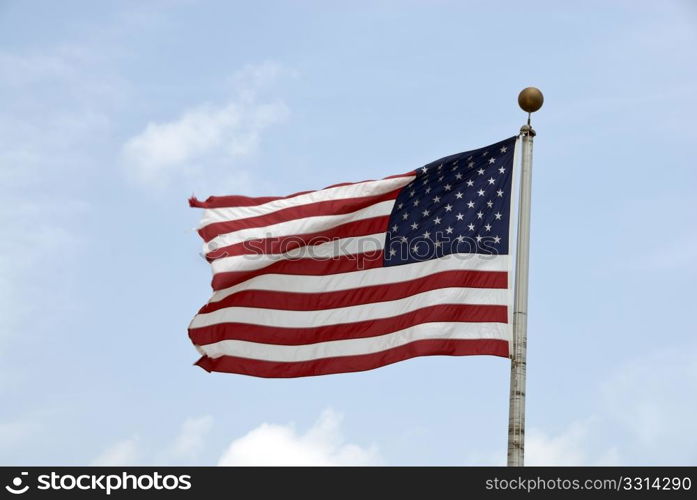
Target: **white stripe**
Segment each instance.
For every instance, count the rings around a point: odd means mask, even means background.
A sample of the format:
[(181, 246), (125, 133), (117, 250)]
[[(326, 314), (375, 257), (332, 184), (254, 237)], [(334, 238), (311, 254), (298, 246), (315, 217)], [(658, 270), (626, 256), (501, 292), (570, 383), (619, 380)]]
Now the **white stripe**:
[(331, 275), (312, 276), (304, 275), (263, 274), (228, 288), (215, 292), (209, 302), (217, 302), (232, 294), (246, 290), (266, 290), (301, 293), (318, 293), (378, 285), (398, 283), (425, 277), (435, 273), (457, 270), (494, 271), (509, 271), (509, 255), (489, 256), (491, 255), (457, 253), (427, 261), (401, 265), (369, 269)]
[(370, 235), (339, 239), (316, 245), (303, 246), (282, 254), (249, 254), (226, 257), (213, 261), (211, 265), (214, 274), (223, 272), (253, 270), (260, 269), (282, 260), (295, 260), (307, 258), (319, 260), (324, 260), (347, 255), (356, 255), (368, 252), (375, 252), (383, 249), (385, 241), (385, 232)]
[(286, 208), (311, 204), (323, 201), (336, 200), (380, 195), (402, 187), (412, 181), (416, 176), (406, 176), (395, 178), (364, 182), (320, 190), (290, 198), (276, 200), (256, 206), (206, 209), (200, 222), (199, 229), (214, 223), (264, 215)]
[(297, 362), (334, 357), (360, 355), (380, 352), (416, 341), (430, 339), (494, 339), (509, 340), (509, 325), (500, 323), (468, 323), (437, 322), (421, 324), (388, 334), (375, 337), (341, 340), (301, 345), (275, 345), (236, 340), (226, 340), (215, 343), (196, 347), (202, 354), (214, 358), (226, 355), (261, 360), (281, 362)]
[(229, 307), (198, 315), (191, 321), (190, 329), (231, 322), (277, 327), (300, 328), (307, 328), (357, 322), (390, 317), (430, 306), (446, 304), (497, 305), (507, 305), (508, 290), (501, 289), (451, 287), (422, 292), (401, 299), (330, 309), (305, 311), (285, 310), (245, 307)]
[(231, 245), (252, 239), (270, 238), (294, 235), (309, 234), (325, 231), (345, 223), (388, 215), (392, 212), (395, 200), (388, 200), (374, 204), (351, 213), (335, 215), (314, 216), (295, 219), (261, 227), (247, 228), (219, 235), (204, 245), (204, 252), (209, 252), (219, 248)]

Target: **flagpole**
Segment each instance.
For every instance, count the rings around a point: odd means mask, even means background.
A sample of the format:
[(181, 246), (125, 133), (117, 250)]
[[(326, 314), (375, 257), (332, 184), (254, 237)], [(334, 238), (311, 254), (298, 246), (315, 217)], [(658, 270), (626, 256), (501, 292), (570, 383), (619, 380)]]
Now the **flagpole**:
[(531, 189), (533, 139), (536, 134), (530, 123), (530, 114), (540, 109), (543, 103), (543, 95), (537, 88), (529, 87), (519, 93), (518, 101), (521, 108), (528, 113), (528, 121), (520, 130), (522, 145), (522, 159), (518, 213), (518, 218), (513, 319), (513, 341), (510, 355), (511, 363), (507, 466), (524, 466), (525, 411), (526, 369), (528, 289)]

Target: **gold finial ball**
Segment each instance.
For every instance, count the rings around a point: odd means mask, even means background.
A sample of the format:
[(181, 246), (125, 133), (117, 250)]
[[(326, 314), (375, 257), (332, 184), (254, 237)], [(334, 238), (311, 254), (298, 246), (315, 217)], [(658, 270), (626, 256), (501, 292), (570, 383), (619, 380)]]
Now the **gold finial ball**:
[(528, 87), (521, 91), (518, 97), (519, 106), (525, 111), (529, 113), (535, 112), (542, 107), (544, 100), (542, 92), (535, 87)]

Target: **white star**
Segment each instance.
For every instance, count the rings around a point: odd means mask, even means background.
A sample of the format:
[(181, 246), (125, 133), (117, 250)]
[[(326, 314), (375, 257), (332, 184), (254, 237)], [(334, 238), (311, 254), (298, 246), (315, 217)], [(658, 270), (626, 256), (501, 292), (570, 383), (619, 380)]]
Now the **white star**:
[(504, 168), (506, 167), (501, 167), (497, 170), (502, 174), (504, 174), (506, 169)]
[[(464, 216), (462, 213), (458, 213), (456, 216), (457, 220), (463, 220)], [(395, 230), (396, 232), (396, 229)]]
[(395, 249), (390, 249), (390, 256), (395, 256), (397, 252), (396, 251)]
[(425, 193), (428, 194), (430, 193), (432, 189), (429, 186), (427, 189), (426, 187)]
[(499, 190), (496, 192), (498, 197), (503, 197), (504, 192), (502, 191), (504, 190)]
[(505, 147), (504, 145), (502, 148), (501, 146), (500, 152), (502, 153), (506, 153), (507, 149), (506, 145)]
[(467, 186), (470, 187), (471, 187), (475, 184), (474, 183), (472, 180), (468, 180), (467, 182)]
[(444, 176), (441, 175), (438, 179), (439, 182), (443, 181), (444, 177)]
[(458, 191), (455, 195), (457, 199), (462, 199), (463, 195), (463, 193), (459, 192)]
[(483, 227), (485, 227), (486, 231), (490, 231), (491, 229), (491, 225), (489, 224), (487, 224)]
[(424, 166), (421, 170), (425, 175), (428, 171), (429, 170), (425, 167)]
[(465, 237), (462, 235), (457, 235), (459, 236), (455, 239), (459, 240), (457, 241), (461, 243), (464, 241)]
[(479, 189), (481, 190), (477, 191), (478, 195), (480, 196), (484, 196), (485, 192), (483, 189)]
[(401, 202), (398, 206), (398, 209), (402, 209), (404, 204), (402, 203)]
[(450, 191), (452, 188), (453, 187), (449, 184), (445, 184), (447, 185), (444, 185), (444, 190), (446, 191)]
[(434, 222), (434, 224), (440, 224), (441, 222), (441, 218), (437, 217), (433, 220)]
[(469, 162), (468, 165), (469, 168), (471, 168), (476, 164), (473, 162)]
[(453, 208), (450, 204), (447, 204), (445, 207), (445, 211), (448, 212), (452, 211), (452, 207)]
[(401, 236), (401, 238), (400, 238), (402, 242), (406, 243), (408, 240), (409, 239), (405, 236)]
[(490, 208), (494, 207), (493, 206), (493, 201), (490, 200), (487, 202), (487, 206)]
[(478, 219), (482, 219), (483, 218), (483, 214), (481, 211), (477, 213)]
[(419, 205), (419, 200), (417, 200), (419, 199), (415, 200), (413, 204), (414, 204), (415, 207)]
[(398, 231), (398, 227), (397, 225), (393, 225), (392, 227), (392, 231), (396, 232)]
[(440, 198), (439, 196), (435, 196), (433, 199), (434, 204), (435, 203), (439, 203), (440, 202)]
[(469, 225), (467, 226), (470, 231), (472, 231), (476, 228), (475, 227), (473, 223), (469, 223), (471, 224), (467, 224)]
[(438, 170), (442, 169), (443, 165), (444, 164), (440, 164), (437, 168), (438, 168)]
[(453, 228), (449, 226), (446, 228), (446, 232), (447, 234), (451, 234), (453, 232)]
[(430, 232), (427, 231), (423, 233), (423, 237), (427, 239), (430, 238)]
[(477, 171), (479, 175), (483, 175), (484, 173), (484, 169), (481, 168), (477, 170)]
[(426, 217), (430, 215), (430, 212), (427, 210), (423, 210), (422, 213), (424, 217)]
[(499, 236), (495, 236), (494, 238), (494, 242), (496, 243), (500, 243), (501, 239)]
[(415, 222), (411, 224), (411, 228), (414, 230), (416, 230), (418, 228), (418, 224)]
[(417, 253), (418, 249), (416, 245), (415, 244), (412, 248), (412, 251), (415, 253)]
[(477, 235), (476, 238), (476, 240), (478, 243), (481, 242), (482, 238), (480, 235)]
[(489, 184), (492, 185), (495, 183), (495, 179), (492, 177), (491, 176), (488, 180)]
[(407, 220), (408, 218), (408, 213), (404, 213), (402, 216), (403, 220)]
[(473, 208), (475, 207), (475, 203), (473, 201), (469, 201), (467, 204), (468, 209), (469, 208)]
[(486, 151), (481, 155), (483, 156), (487, 156), (488, 154), (488, 150)]
[(491, 164), (495, 163), (495, 157), (494, 159), (493, 157), (489, 159), (489, 164)]
[(502, 216), (502, 214), (498, 212), (496, 213), (495, 214), (496, 220), (501, 220)]
[(435, 241), (434, 244), (435, 248), (438, 248), (443, 244), (439, 241)]
[(461, 180), (463, 176), (461, 173), (457, 173), (455, 176), (455, 177), (457, 180)]
[(415, 190), (411, 190), (413, 191), (410, 191), (409, 196), (412, 197), (414, 196), (415, 192)]

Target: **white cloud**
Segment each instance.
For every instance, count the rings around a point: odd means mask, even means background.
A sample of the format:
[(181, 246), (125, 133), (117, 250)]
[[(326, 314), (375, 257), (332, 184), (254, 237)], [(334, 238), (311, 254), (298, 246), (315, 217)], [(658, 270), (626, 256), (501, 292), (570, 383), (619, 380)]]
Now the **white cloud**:
[(140, 456), (138, 437), (133, 437), (117, 443), (108, 448), (97, 457), (92, 463), (92, 465), (101, 466), (121, 466), (136, 465)]
[[(525, 466), (535, 466), (616, 465), (620, 462), (618, 450), (614, 443), (605, 442), (599, 434), (603, 426), (602, 420), (594, 417), (576, 420), (555, 432), (537, 427), (530, 427), (526, 430), (525, 445)], [(470, 452), (464, 463), (468, 465), (489, 466), (502, 466), (506, 464), (506, 451), (505, 447), (497, 450), (477, 450)]]
[(371, 465), (379, 463), (379, 455), (375, 445), (365, 448), (357, 445), (344, 442), (340, 428), (342, 416), (331, 410), (325, 410), (315, 424), (306, 433), (298, 434), (293, 425), (263, 424), (231, 443), (220, 458), (219, 465), (234, 466), (272, 465), (297, 466)]
[(231, 78), (231, 83), (235, 89), (248, 99), (253, 97), (260, 91), (270, 86), (282, 76), (287, 75), (294, 77), (298, 76), (296, 72), (272, 61), (267, 61), (259, 64), (251, 64), (244, 67), (235, 73)]
[(220, 105), (202, 104), (185, 111), (172, 121), (148, 123), (141, 133), (130, 139), (123, 145), (122, 154), (127, 168), (137, 181), (151, 187), (166, 185), (175, 175), (193, 175), (198, 167), (197, 162), (206, 159), (210, 165), (217, 158), (235, 159), (251, 155), (258, 150), (262, 134), (270, 126), (285, 120), (290, 112), (282, 101), (258, 103), (257, 90), (273, 81), (283, 71), (278, 65), (267, 63), (259, 66), (251, 66), (244, 69), (233, 78), (236, 89), (234, 98)]
[(158, 447), (159, 451), (153, 449), (152, 444), (135, 436), (120, 441), (106, 448), (91, 464), (95, 465), (141, 465), (145, 463), (169, 464), (182, 462), (191, 463), (197, 459), (205, 447), (205, 439), (213, 425), (214, 418), (210, 416), (188, 417), (182, 424), (178, 433), (171, 443)]
[[(380, 463), (380, 456), (375, 446), (364, 447), (346, 442), (341, 431), (342, 416), (331, 410), (325, 410), (312, 427), (303, 433), (298, 433), (293, 425), (263, 424), (230, 443), (218, 461), (218, 465), (242, 466), (247, 465), (305, 465), (322, 466), (345, 465), (371, 465)], [(213, 418), (208, 416), (186, 418), (178, 434), (171, 443), (161, 448), (161, 452), (153, 452), (152, 447), (136, 436), (120, 441), (108, 447), (92, 461), (92, 465), (131, 465), (155, 462), (159, 464), (192, 463), (199, 457), (206, 447), (206, 438), (213, 425)]]
[[(88, 207), (81, 198), (87, 170), (100, 163), (95, 157), (111, 128), (110, 112), (125, 94), (122, 81), (106, 62), (114, 63), (104, 51), (73, 45), (60, 45), (28, 50), (0, 50), (0, 93), (8, 98), (0, 111), (0, 194), (5, 202), (0, 209), (0, 226), (13, 237), (0, 239), (0, 342), (13, 337), (26, 349), (45, 325), (52, 324), (52, 331), (60, 327), (59, 319), (69, 319), (81, 302), (74, 294), (75, 268), (84, 247), (81, 224)], [(60, 262), (59, 266), (46, 263)]]
[(202, 417), (187, 418), (183, 424), (178, 435), (171, 446), (165, 451), (164, 461), (169, 462), (179, 460), (191, 460), (196, 458), (203, 450), (205, 446), (205, 439), (213, 425), (213, 418), (210, 416), (200, 416)]
[[(697, 393), (697, 344), (688, 342), (681, 347), (656, 350), (619, 365), (596, 389), (598, 397), (588, 409), (588, 413), (556, 429), (528, 425), (526, 432), (525, 465), (690, 465), (697, 461), (697, 434), (689, 432), (697, 418), (697, 399), (692, 395)], [(505, 461), (505, 450), (477, 450), (470, 453), (465, 463), (481, 465), (503, 465)]]
[[(0, 239), (0, 358), (9, 354), (4, 342), (11, 339), (23, 346), (31, 345), (32, 335), (49, 325), (56, 325), (69, 314), (73, 314), (82, 306), (74, 298), (75, 287), (71, 274), (73, 265), (77, 263), (84, 248), (83, 238), (72, 229), (71, 218), (79, 219), (85, 212), (87, 205), (79, 201), (56, 203), (40, 200), (35, 201), (15, 200), (9, 197), (12, 202), (0, 208), (0, 225), (13, 237)], [(9, 381), (9, 377), (0, 377), (0, 388)], [(45, 263), (60, 261), (62, 266), (46, 266)]]
[(22, 441), (38, 431), (40, 427), (36, 422), (29, 420), (25, 416), (25, 419), (6, 422), (0, 422), (0, 449), (4, 450), (8, 450), (20, 444)]
[(697, 435), (686, 430), (692, 428), (697, 417), (697, 400), (691, 395), (697, 393), (697, 360), (694, 355), (697, 345), (687, 343), (680, 349), (661, 349), (636, 358), (629, 362), (620, 364), (598, 389), (599, 398), (590, 410), (591, 416), (572, 422), (561, 432), (555, 433), (537, 428), (529, 428), (526, 439), (526, 465), (535, 465), (688, 465), (697, 461)]
[(693, 464), (697, 459), (697, 435), (691, 431), (697, 418), (697, 400), (694, 396), (697, 392), (697, 359), (694, 354), (697, 346), (694, 342), (679, 349), (662, 349), (624, 365), (609, 379), (601, 390), (603, 405), (608, 416), (629, 438), (626, 450), (627, 462), (639, 464)]
[(588, 419), (575, 421), (560, 433), (552, 435), (535, 428), (528, 430), (526, 437), (526, 453), (525, 464), (531, 466), (560, 466), (583, 465), (616, 465), (619, 459), (617, 449), (612, 446), (599, 450), (592, 446), (594, 429), (597, 423), (596, 419), (588, 418)]

